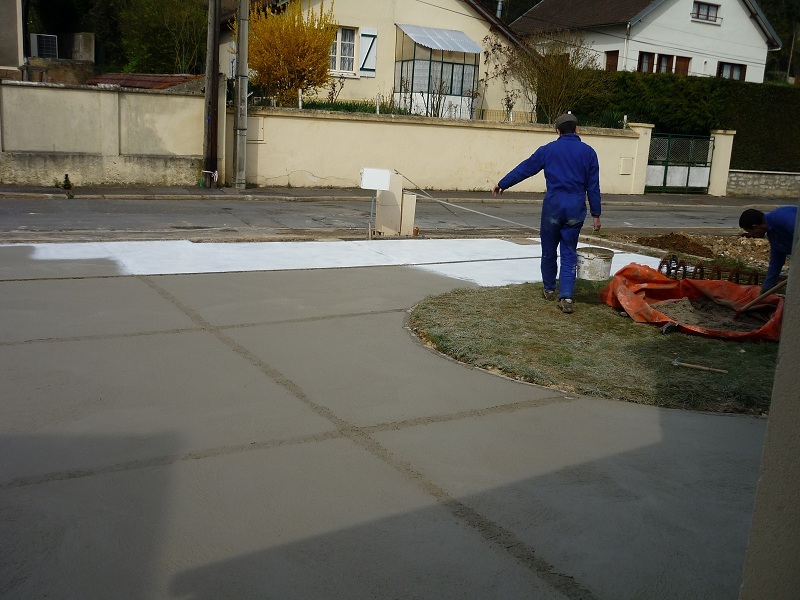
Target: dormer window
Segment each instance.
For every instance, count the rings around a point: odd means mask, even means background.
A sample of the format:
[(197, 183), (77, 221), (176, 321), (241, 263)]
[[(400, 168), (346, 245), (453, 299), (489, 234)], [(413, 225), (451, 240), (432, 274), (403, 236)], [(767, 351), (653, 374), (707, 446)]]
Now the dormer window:
[(719, 5), (700, 2), (694, 2), (691, 17), (698, 20), (710, 22), (718, 22), (718, 15)]

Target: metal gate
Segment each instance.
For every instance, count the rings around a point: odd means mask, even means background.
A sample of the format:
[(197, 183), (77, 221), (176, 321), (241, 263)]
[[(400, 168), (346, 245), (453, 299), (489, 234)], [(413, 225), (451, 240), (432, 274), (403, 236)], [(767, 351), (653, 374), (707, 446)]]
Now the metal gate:
[(679, 135), (653, 134), (649, 150), (645, 192), (700, 193), (707, 193), (708, 189), (713, 149), (713, 140), (709, 137)]

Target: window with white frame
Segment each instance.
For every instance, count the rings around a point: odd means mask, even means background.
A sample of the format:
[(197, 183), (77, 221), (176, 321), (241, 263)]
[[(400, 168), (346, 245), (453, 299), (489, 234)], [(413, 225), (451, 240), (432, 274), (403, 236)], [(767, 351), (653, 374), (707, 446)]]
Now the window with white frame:
[(337, 32), (336, 38), (331, 46), (330, 59), (330, 70), (336, 72), (355, 73), (355, 60), (356, 30), (352, 28), (340, 27)]
[(717, 76), (726, 79), (741, 80), (745, 80), (746, 69), (746, 65), (720, 62), (717, 69)]
[(718, 18), (719, 5), (702, 2), (694, 2), (691, 17), (698, 20), (713, 22), (717, 22)]

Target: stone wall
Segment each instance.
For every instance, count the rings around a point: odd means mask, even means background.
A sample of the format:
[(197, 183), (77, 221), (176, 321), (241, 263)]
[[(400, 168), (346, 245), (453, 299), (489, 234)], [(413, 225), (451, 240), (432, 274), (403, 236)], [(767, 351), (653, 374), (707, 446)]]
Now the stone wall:
[(29, 57), (28, 62), (29, 66), (42, 74), (39, 78), (31, 77), (31, 81), (37, 81), (75, 85), (84, 84), (94, 76), (95, 63), (91, 61), (81, 60), (55, 59), (51, 59), (36, 57)]
[(793, 173), (762, 171), (730, 170), (728, 176), (727, 196), (760, 196), (800, 198), (800, 173)]

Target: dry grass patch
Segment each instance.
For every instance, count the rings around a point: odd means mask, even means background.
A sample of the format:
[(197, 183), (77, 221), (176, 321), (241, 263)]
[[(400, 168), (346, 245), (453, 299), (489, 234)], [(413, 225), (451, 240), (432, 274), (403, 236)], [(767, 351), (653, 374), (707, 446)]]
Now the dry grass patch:
[[(768, 411), (779, 344), (772, 342), (733, 342), (676, 333), (664, 336), (657, 326), (635, 323), (601, 302), (597, 292), (605, 284), (578, 280), (575, 293), (575, 312), (569, 316), (561, 313), (554, 302), (542, 299), (540, 283), (476, 289), (462, 289), (424, 299), (411, 311), (410, 326), (419, 336), (441, 352), (470, 365), (500, 372), (514, 378), (566, 391), (657, 406), (707, 411), (762, 414)], [(672, 364), (676, 360), (727, 370), (724, 374), (691, 369)]]

